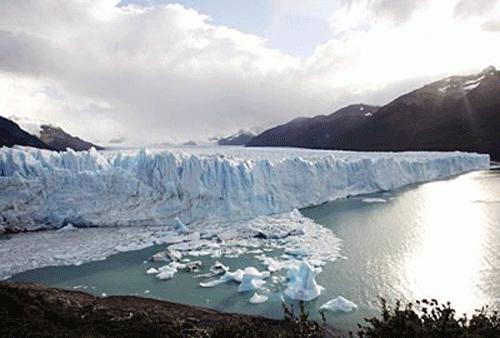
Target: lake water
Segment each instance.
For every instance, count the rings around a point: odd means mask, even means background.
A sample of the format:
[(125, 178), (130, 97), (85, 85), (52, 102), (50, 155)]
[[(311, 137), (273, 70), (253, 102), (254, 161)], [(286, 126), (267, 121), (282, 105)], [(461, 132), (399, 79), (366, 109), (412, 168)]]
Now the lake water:
[[(314, 316), (321, 304), (340, 295), (353, 301), (360, 307), (352, 314), (331, 314), (326, 317), (332, 325), (344, 330), (353, 330), (364, 317), (377, 314), (378, 298), (413, 300), (425, 297), (451, 302), (461, 312), (470, 312), (486, 303), (500, 310), (500, 171), (492, 170), (466, 174), (446, 180), (417, 185), (397, 191), (350, 198), (302, 210), (304, 215), (329, 228), (342, 240), (342, 255), (346, 257), (327, 264), (316, 281), (326, 288), (322, 295), (307, 305)], [(194, 278), (194, 274), (181, 272), (170, 281), (160, 281), (143, 272), (153, 264), (145, 261), (160, 247), (153, 247), (143, 250), (119, 254), (102, 261), (76, 266), (45, 268), (30, 271), (14, 276), (11, 280), (37, 282), (70, 289), (78, 289), (100, 295), (126, 294), (152, 297), (228, 311), (255, 314), (278, 318), (282, 316), (280, 295), (276, 291), (265, 304), (253, 305), (248, 302), (251, 294), (237, 294), (237, 284), (227, 283), (208, 289), (197, 286), (201, 279)], [(260, 269), (265, 269), (252, 255), (219, 259), (233, 269), (253, 265)], [(201, 258), (205, 266), (210, 266), (215, 259)]]

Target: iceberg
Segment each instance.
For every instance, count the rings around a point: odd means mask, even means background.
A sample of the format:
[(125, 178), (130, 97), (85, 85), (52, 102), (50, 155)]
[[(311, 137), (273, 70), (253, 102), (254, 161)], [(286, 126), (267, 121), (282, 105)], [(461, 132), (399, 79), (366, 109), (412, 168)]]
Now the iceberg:
[(166, 251), (162, 251), (158, 252), (152, 256), (151, 256), (150, 260), (154, 262), (175, 262), (181, 260), (182, 256), (178, 251), (172, 250), (164, 250)]
[(241, 283), (238, 288), (238, 292), (244, 292), (253, 291), (259, 289), (266, 283), (264, 280), (254, 277), (255, 276), (245, 274), (242, 279)]
[(302, 261), (298, 267), (294, 268), (290, 268), (288, 271), (288, 282), (287, 287), (284, 291), (284, 294), (289, 298), (295, 300), (310, 301), (316, 298), (321, 294), (323, 287), (317, 284), (315, 279), (316, 273), (309, 263), (306, 261)]
[(159, 273), (158, 269), (154, 268), (149, 268), (146, 272), (146, 274), (157, 274)]
[[(193, 149), (188, 152), (173, 149), (167, 150), (112, 151), (98, 152), (94, 149), (77, 153), (71, 150), (59, 153), (24, 147), (4, 148), (0, 149), (0, 225), (7, 230), (58, 229), (69, 223), (79, 227), (165, 226), (180, 232), (195, 231), (208, 222), (248, 220), (256, 216), (278, 214), (344, 197), (393, 189), (409, 184), (442, 178), (465, 172), (489, 167), (489, 156), (471, 153), (449, 152), (370, 153), (295, 149), (223, 149), (215, 148)], [(255, 235), (270, 239), (293, 235), (289, 231), (279, 232), (262, 227)]]
[(341, 312), (347, 313), (355, 311), (357, 309), (357, 305), (351, 301), (341, 296), (338, 297), (327, 302), (320, 307), (319, 311)]
[(204, 288), (208, 288), (216, 286), (230, 281), (232, 280), (226, 277), (227, 276), (222, 276), (221, 278), (206, 282), (200, 282), (200, 284), (199, 285)]
[[(201, 282), (200, 286), (205, 288), (217, 286), (217, 285), (233, 281), (239, 283), (238, 292), (245, 292), (254, 290), (259, 289), (262, 285), (266, 283), (263, 279), (264, 279), (270, 276), (270, 272), (266, 271), (260, 272), (254, 267), (246, 267), (244, 270), (238, 269), (233, 272), (226, 270), (223, 276), (217, 279), (206, 282)], [(224, 266), (225, 270), (227, 267)]]
[(169, 265), (166, 265), (159, 268), (158, 267), (158, 272), (159, 272), (156, 276), (157, 279), (163, 280), (167, 280), (172, 279), (177, 271), (177, 269)]
[(257, 293), (254, 293), (254, 294), (249, 300), (250, 303), (254, 304), (258, 304), (266, 302), (268, 300), (268, 296), (264, 295), (261, 295)]

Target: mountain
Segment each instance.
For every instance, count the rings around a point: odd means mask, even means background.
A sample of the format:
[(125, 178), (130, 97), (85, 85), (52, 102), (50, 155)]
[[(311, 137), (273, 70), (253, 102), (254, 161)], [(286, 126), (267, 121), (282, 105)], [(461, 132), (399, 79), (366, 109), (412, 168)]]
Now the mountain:
[(256, 136), (256, 133), (253, 132), (248, 130), (241, 130), (236, 133), (232, 135), (218, 139), (217, 142), (218, 145), (246, 145), (252, 138)]
[(97, 150), (103, 150), (104, 148), (71, 135), (67, 133), (61, 128), (48, 125), (43, 124), (45, 125), (41, 125), (40, 135), (40, 139), (45, 143), (49, 145), (57, 150), (66, 150), (66, 148), (70, 148), (76, 151), (82, 151), (91, 149), (93, 147)]
[(63, 151), (69, 148), (78, 151), (88, 150), (93, 147), (99, 150), (103, 150), (104, 148), (81, 139), (78, 137), (73, 136), (64, 131), (62, 128), (54, 126), (42, 120), (19, 118), (15, 116), (9, 117), (18, 123), (24, 129), (34, 136), (40, 139), (45, 144), (54, 150)]
[(266, 131), (252, 139), (247, 145), (250, 146), (284, 146), (329, 149), (331, 141), (354, 130), (373, 118), (379, 107), (361, 104), (354, 104), (341, 109), (329, 115), (320, 115), (310, 118), (299, 117), (285, 124)]
[(27, 146), (45, 149), (51, 149), (53, 148), (43, 142), (38, 138), (34, 136), (20, 128), (18, 124), (10, 120), (0, 116), (0, 147), (3, 146), (11, 147), (17, 145)]
[(267, 130), (251, 140), (246, 146), (288, 146), (312, 148), (369, 151), (451, 151), (455, 150), (488, 153), (495, 160), (500, 160), (500, 73), (492, 66), (477, 74), (468, 76), (452, 76), (425, 86), (402, 96), (382, 107), (359, 105), (348, 106), (330, 115), (295, 119), (283, 125)]

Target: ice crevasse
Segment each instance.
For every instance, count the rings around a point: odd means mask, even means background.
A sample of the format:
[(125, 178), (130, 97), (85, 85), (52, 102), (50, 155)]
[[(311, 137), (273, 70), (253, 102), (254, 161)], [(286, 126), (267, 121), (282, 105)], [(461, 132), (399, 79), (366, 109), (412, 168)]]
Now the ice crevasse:
[(394, 189), (408, 184), (446, 177), (468, 171), (489, 168), (489, 156), (457, 152), (447, 153), (372, 153), (300, 150), (273, 150), (247, 149), (210, 152), (193, 152), (166, 150), (158, 151), (98, 152), (93, 149), (87, 152), (68, 151), (59, 153), (23, 147), (11, 148), (0, 148), (0, 225), (4, 228), (31, 230), (42, 228), (60, 228), (68, 224), (79, 226), (187, 225), (191, 228), (208, 221), (249, 219), (256, 216), (274, 214), (314, 205), (351, 195)]

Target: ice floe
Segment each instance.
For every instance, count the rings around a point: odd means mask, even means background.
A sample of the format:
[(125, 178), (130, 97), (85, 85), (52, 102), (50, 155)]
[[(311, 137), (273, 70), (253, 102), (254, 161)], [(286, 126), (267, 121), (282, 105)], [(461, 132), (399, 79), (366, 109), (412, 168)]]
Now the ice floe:
[(168, 262), (179, 261), (182, 257), (182, 256), (179, 251), (173, 250), (166, 250), (158, 252), (151, 257), (151, 261), (156, 262)]
[(266, 302), (268, 300), (268, 296), (259, 294), (258, 293), (254, 293), (254, 294), (249, 300), (250, 303), (254, 304), (258, 304)]
[(154, 268), (149, 268), (146, 272), (146, 274), (157, 274), (159, 273), (158, 269)]
[(241, 282), (238, 288), (238, 292), (247, 292), (256, 290), (261, 288), (261, 287), (267, 282), (263, 280), (255, 277), (254, 276), (245, 274), (243, 277)]
[(169, 265), (166, 265), (159, 268), (158, 269), (158, 274), (156, 274), (156, 278), (157, 278), (161, 280), (168, 280), (174, 277), (174, 276), (177, 271), (177, 269)]
[(351, 301), (341, 296), (338, 297), (327, 302), (320, 307), (320, 311), (341, 312), (347, 313), (355, 311), (357, 309), (357, 305)]
[(387, 201), (386, 199), (380, 198), (364, 198), (363, 197), (362, 202), (367, 203), (386, 203)]

